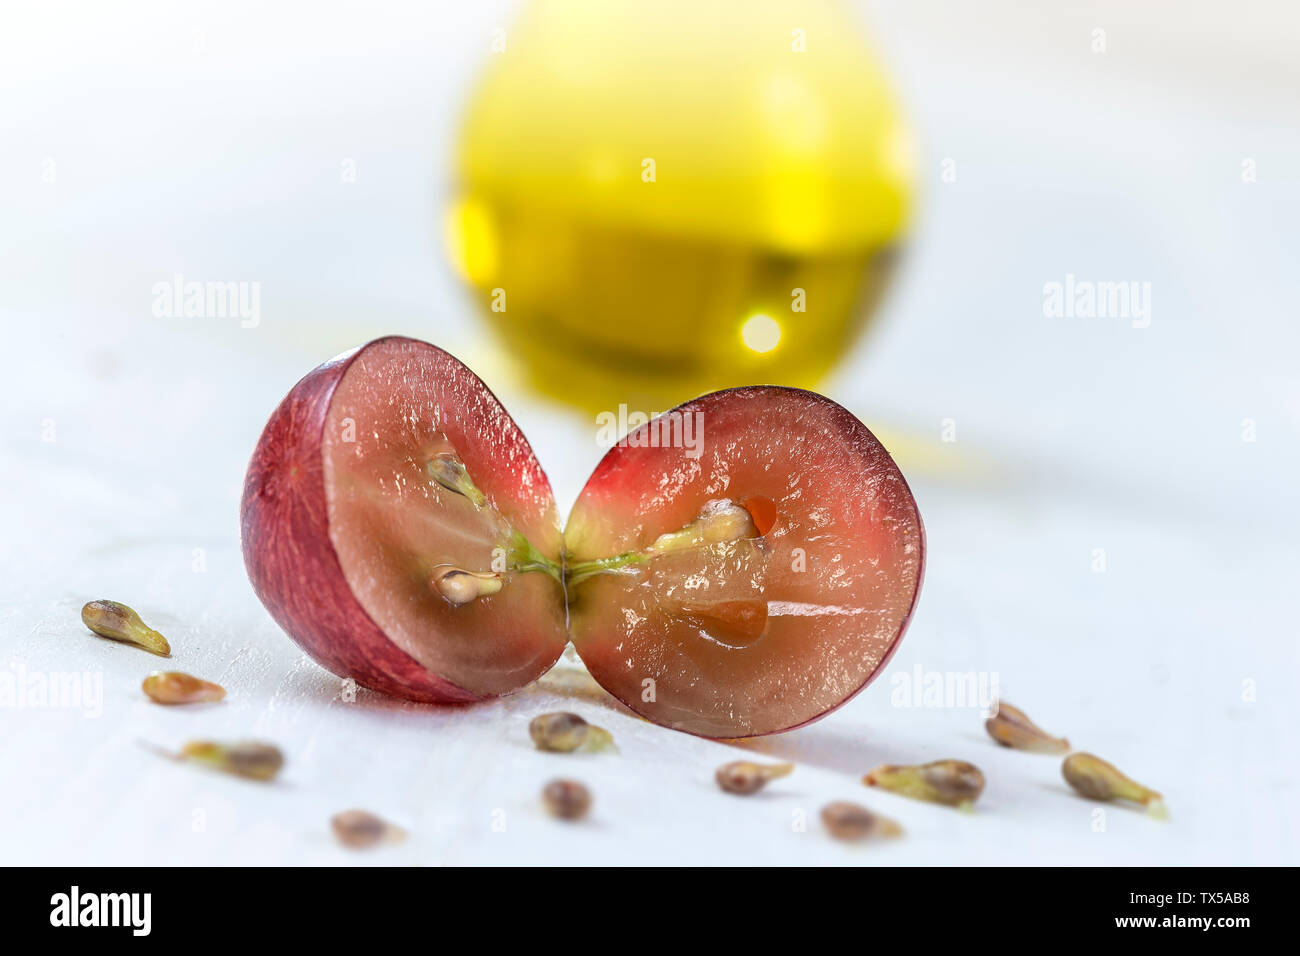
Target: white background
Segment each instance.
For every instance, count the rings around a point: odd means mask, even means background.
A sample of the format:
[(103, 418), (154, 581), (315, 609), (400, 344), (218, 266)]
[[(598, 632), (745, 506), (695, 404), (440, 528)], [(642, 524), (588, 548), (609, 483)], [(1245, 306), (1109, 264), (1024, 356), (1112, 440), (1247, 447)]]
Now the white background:
[[(40, 4), (0, 4), (0, 314), (8, 360), (0, 384), (2, 668), (15, 676), (85, 671), (103, 684), (101, 711), (0, 706), (0, 863), (888, 863), (1292, 863), (1297, 858), (1297, 508), (1300, 89), (1297, 14), (1285, 3), (873, 3), (864, 10), (921, 137), (922, 203), (907, 261), (878, 326), (824, 390), (890, 436), (926, 519), (930, 560), (919, 612), (887, 675), (830, 719), (746, 749), (798, 762), (796, 774), (746, 803), (717, 792), (711, 771), (744, 750), (672, 733), (627, 716), (570, 663), (509, 700), (461, 710), (415, 706), (363, 692), (354, 704), (286, 639), (250, 592), (238, 550), (237, 498), (248, 455), (271, 408), (303, 373), (331, 354), (386, 332), (426, 337), (458, 353), (498, 391), (540, 453), (564, 513), (599, 455), (593, 422), (521, 391), (447, 267), (439, 229), (459, 108), (509, 11), (502, 3), (368, 3)], [(1091, 804), (1065, 789), (1056, 760), (996, 749), (973, 710), (893, 707), (891, 678), (914, 669), (997, 672), (1005, 699), (1167, 794), (1169, 823), (1114, 807), (1097, 833)], [(87, 634), (77, 609), (96, 596), (128, 601), (171, 638), (175, 667), (222, 681), (231, 693), (218, 707), (167, 711), (144, 700), (138, 683), (158, 660)], [(940, 758), (972, 759), (990, 780), (977, 813), (968, 816), (863, 789), (858, 778), (875, 764)], [(271, 739), (289, 755), (282, 782), (262, 787), (168, 762), (146, 749), (204, 736)], [(179, 272), (195, 279), (260, 281), (262, 324), (153, 317), (151, 286)], [(1065, 276), (1152, 283), (1152, 324), (1044, 318), (1041, 289)], [(556, 758), (530, 749), (526, 719), (562, 705), (612, 729), (620, 755)], [(828, 799), (857, 799), (902, 821), (908, 837), (889, 845), (849, 849), (826, 838), (815, 815)], [(380, 812), (412, 831), (405, 845), (358, 856), (333, 845), (327, 817), (354, 804)], [(593, 821), (575, 828), (549, 821), (536, 805), (539, 786), (558, 773), (582, 777), (597, 794)], [(942, 419), (956, 420), (958, 442), (939, 442)], [(1091, 52), (1093, 28), (1107, 29), (1107, 53)], [(1248, 157), (1259, 181), (1241, 182)], [(950, 157), (958, 181), (939, 178)]]

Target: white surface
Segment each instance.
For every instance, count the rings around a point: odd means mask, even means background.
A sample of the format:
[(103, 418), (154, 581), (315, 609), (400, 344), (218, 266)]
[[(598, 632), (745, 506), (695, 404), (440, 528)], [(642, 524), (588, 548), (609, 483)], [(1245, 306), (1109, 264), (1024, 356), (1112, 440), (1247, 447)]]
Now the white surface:
[[(960, 5), (889, 3), (872, 13), (922, 134), (924, 203), (909, 261), (879, 329), (826, 391), (880, 427), (913, 435), (899, 453), (927, 521), (930, 560), (919, 612), (887, 675), (830, 719), (746, 749), (799, 763), (797, 773), (747, 802), (717, 792), (711, 771), (742, 750), (657, 729), (625, 714), (568, 662), (537, 686), (502, 702), (457, 710), (408, 705), (362, 691), (354, 704), (280, 633), (247, 586), (237, 545), (237, 499), (246, 459), (271, 408), (299, 376), (330, 354), (386, 331), (420, 335), (454, 350), (496, 387), (538, 450), (565, 512), (599, 454), (592, 423), (518, 393), (443, 265), (434, 213), (443, 194), (454, 111), (502, 14), (495, 6), (313, 8), (309, 18), (228, 4), (102, 12), (6, 6), (0, 30), (0, 314), (10, 361), (3, 380), (3, 554), (0, 674), (88, 673), (104, 694), (99, 709), (0, 706), (0, 863), (715, 863), (1292, 863), (1297, 856), (1297, 440), (1300, 430), (1295, 313), (1300, 144), (1295, 125), (1294, 16), (1251, 3), (1226, 50), (1202, 6), (1158, 7), (1179, 30), (1135, 22), (1125, 3), (1016, 17), (994, 5), (978, 21)], [(1096, 833), (1091, 804), (1068, 793), (1055, 760), (996, 749), (974, 710), (893, 707), (891, 678), (920, 666), (927, 672), (995, 671), (1008, 701), (1166, 793), (1173, 819), (1162, 825), (1118, 807)], [(81, 602), (98, 596), (128, 601), (172, 639), (174, 666), (226, 684), (226, 704), (167, 711), (144, 700), (138, 682), (159, 660), (88, 635), (77, 618)], [(876, 763), (972, 759), (990, 780), (977, 814), (967, 816), (863, 789), (858, 778)], [(283, 781), (267, 788), (169, 763), (147, 750), (201, 736), (267, 738), (289, 755)], [(1153, 324), (1043, 318), (1042, 285), (1065, 276), (1153, 283)], [(179, 271), (191, 278), (261, 282), (262, 324), (152, 317), (151, 286)], [(530, 749), (526, 719), (562, 705), (612, 729), (620, 754), (554, 758)], [(867, 850), (842, 847), (824, 836), (815, 813), (829, 799), (857, 799), (902, 821), (907, 839)], [(327, 817), (353, 804), (384, 814), (413, 832), (402, 847), (356, 856), (333, 845)], [(593, 822), (565, 827), (542, 816), (535, 794), (558, 774), (582, 777), (597, 795)], [(1089, 53), (1089, 31), (1108, 25), (1107, 55)], [(1240, 182), (1242, 158), (1256, 159), (1259, 182)], [(939, 443), (942, 419), (956, 420), (958, 442)], [(958, 182), (940, 181), (942, 159), (956, 159)], [(356, 183), (339, 181), (345, 158), (356, 159)], [(1092, 572), (1093, 548), (1105, 548), (1107, 571)], [(45, 158), (56, 159), (57, 181), (40, 181)], [(1257, 441), (1242, 442), (1242, 419), (1256, 421)]]

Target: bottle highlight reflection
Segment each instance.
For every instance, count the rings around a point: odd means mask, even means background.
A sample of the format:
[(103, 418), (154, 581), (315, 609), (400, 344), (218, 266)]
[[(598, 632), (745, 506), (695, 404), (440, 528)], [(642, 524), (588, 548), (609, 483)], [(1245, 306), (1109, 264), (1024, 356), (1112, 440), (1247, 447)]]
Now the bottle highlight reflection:
[(906, 226), (911, 194), (910, 141), (883, 76), (851, 17), (835, 3), (737, 2), (626, 4), (588, 0), (552, 0), (528, 5), (518, 25), (499, 37), (487, 73), (469, 105), (458, 158), (459, 191), (448, 216), (448, 239), (454, 263), (478, 294), (497, 330), (541, 390), (592, 410), (624, 403), (658, 411), (709, 389), (761, 381), (811, 386), (831, 367), (859, 331), (889, 276), (892, 254)]

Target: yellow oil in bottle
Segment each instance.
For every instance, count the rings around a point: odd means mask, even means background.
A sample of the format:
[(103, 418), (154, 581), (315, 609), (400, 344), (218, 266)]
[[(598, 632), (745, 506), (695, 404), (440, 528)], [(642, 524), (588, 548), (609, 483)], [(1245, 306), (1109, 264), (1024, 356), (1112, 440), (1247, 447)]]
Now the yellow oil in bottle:
[(813, 386), (856, 337), (884, 287), (907, 220), (911, 194), (910, 141), (879, 69), (851, 18), (835, 3), (744, 2), (621, 4), (582, 0), (553, 0), (528, 5), (520, 22), (505, 34), (469, 107), (459, 154), (459, 188), (448, 215), (448, 241), (455, 266), (476, 291), (486, 316), (540, 390), (590, 410), (631, 407), (655, 412), (713, 388), (760, 382)]

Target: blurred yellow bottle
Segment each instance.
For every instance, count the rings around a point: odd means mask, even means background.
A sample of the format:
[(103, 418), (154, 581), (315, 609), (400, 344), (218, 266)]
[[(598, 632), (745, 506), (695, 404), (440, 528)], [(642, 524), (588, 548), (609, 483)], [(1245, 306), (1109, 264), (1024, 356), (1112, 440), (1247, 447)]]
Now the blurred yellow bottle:
[(496, 36), (491, 64), (469, 105), (458, 156), (458, 191), (448, 215), (448, 241), (455, 266), (476, 291), (497, 330), (540, 389), (591, 410), (629, 407), (656, 412), (709, 389), (756, 382), (813, 385), (854, 339), (887, 279), (893, 252), (906, 226), (912, 192), (910, 139), (881, 70), (848, 11), (834, 2), (533, 0), (514, 27)]

